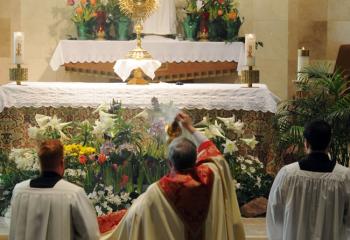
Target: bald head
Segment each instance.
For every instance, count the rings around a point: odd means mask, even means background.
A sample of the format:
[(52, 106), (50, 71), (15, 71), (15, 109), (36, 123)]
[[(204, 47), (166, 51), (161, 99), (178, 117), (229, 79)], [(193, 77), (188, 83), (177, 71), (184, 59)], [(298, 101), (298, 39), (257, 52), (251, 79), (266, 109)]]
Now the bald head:
[(174, 139), (169, 146), (168, 157), (170, 161), (173, 165), (175, 169), (175, 170), (180, 171), (187, 169), (193, 168), (195, 166), (197, 155), (196, 148), (195, 144), (186, 138), (182, 137), (179, 137)]

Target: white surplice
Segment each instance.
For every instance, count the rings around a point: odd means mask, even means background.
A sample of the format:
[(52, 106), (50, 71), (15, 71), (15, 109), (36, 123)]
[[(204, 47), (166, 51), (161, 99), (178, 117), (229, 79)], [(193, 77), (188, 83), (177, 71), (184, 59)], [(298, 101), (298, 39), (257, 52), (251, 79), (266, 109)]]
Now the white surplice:
[[(149, 186), (146, 192), (138, 197), (119, 224), (116, 229), (109, 233), (104, 235), (103, 239), (124, 240), (181, 240), (185, 239), (184, 233), (185, 231), (183, 223), (162, 192), (157, 182)], [(205, 240), (238, 240), (245, 239), (245, 235), (242, 223), (235, 190), (235, 186), (227, 163), (225, 159), (221, 157), (212, 157), (213, 162), (203, 163), (211, 168), (214, 174), (214, 178), (209, 209), (205, 225)]]
[(95, 212), (83, 189), (64, 180), (59, 180), (53, 188), (32, 188), (29, 186), (30, 180), (27, 180), (16, 185), (11, 202), (11, 219), (9, 239), (14, 240), (60, 240), (79, 239), (90, 240), (99, 239), (99, 231)]
[(169, 35), (175, 35), (176, 33), (176, 11), (175, 0), (160, 0), (158, 9), (144, 22), (143, 26), (143, 30), (142, 32), (146, 34)]
[(274, 182), (270, 193), (267, 214), (267, 232), (270, 240), (341, 240), (350, 238), (349, 232), (350, 228), (350, 170), (338, 164), (336, 164), (332, 172), (314, 172), (301, 170), (297, 162), (282, 168), (277, 175)]

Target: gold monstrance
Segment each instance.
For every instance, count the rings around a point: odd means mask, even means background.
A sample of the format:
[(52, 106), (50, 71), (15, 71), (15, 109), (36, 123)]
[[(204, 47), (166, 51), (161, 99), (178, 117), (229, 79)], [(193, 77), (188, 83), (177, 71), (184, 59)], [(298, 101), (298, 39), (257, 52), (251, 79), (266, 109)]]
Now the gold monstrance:
[[(137, 37), (137, 44), (136, 48), (128, 52), (126, 57), (130, 59), (141, 60), (148, 59), (152, 59), (151, 55), (144, 49), (142, 48), (141, 41), (141, 33), (143, 29), (142, 25), (143, 21), (149, 17), (158, 6), (158, 0), (119, 0), (120, 8), (124, 14), (132, 19), (134, 23), (134, 27)], [(134, 77), (127, 84), (146, 84), (148, 83), (143, 77), (142, 69), (138, 68), (134, 70)]]

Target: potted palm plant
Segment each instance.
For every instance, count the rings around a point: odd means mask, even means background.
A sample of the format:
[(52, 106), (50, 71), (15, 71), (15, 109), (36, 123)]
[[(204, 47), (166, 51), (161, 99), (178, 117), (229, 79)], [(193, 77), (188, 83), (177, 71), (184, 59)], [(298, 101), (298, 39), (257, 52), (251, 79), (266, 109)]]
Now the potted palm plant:
[(332, 160), (337, 160), (341, 165), (349, 166), (350, 121), (350, 90), (348, 83), (342, 75), (340, 71), (337, 70), (330, 74), (330, 65), (322, 64), (318, 64), (305, 68), (303, 77), (298, 83), (299, 91), (303, 91), (302, 97), (292, 99), (282, 102), (276, 115), (276, 123), (275, 125), (277, 132), (278, 151), (281, 158), (290, 162), (297, 160), (303, 153), (303, 127), (305, 123), (313, 119), (322, 119), (327, 121), (332, 127), (333, 135), (330, 147), (330, 152)]

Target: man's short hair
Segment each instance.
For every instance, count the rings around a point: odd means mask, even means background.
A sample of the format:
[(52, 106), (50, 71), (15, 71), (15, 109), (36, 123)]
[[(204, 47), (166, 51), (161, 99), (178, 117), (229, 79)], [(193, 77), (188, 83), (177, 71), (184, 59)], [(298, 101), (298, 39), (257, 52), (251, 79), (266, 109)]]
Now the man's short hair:
[(64, 156), (64, 149), (62, 143), (58, 140), (48, 140), (41, 143), (40, 146), (38, 154), (42, 170), (53, 170), (57, 168), (60, 164), (60, 163)]
[(304, 130), (304, 137), (310, 145), (310, 146), (312, 150), (321, 151), (326, 150), (331, 140), (331, 136), (332, 132), (331, 131), (331, 127), (328, 123), (323, 120), (315, 120), (306, 124)]
[(188, 139), (183, 137), (179, 137), (174, 139), (169, 146), (168, 155), (169, 160), (171, 161), (175, 169), (175, 170), (180, 171), (192, 168), (195, 166), (197, 155), (196, 147), (194, 143)]

